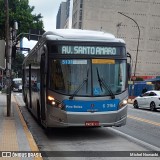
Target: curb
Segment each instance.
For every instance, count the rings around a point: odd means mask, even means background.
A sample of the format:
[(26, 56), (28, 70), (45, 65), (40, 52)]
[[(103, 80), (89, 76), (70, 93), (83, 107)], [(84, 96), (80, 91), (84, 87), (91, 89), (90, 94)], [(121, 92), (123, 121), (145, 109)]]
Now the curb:
[[(29, 130), (29, 129), (24, 119), (20, 109), (19, 110), (19, 106), (16, 98), (12, 95), (12, 98), (16, 105), (16, 109), (18, 113), (22, 126), (28, 142), (31, 150), (33, 152), (40, 152), (38, 147), (30, 131)], [(43, 157), (34, 157), (34, 160), (43, 160)]]
[(158, 151), (159, 153), (160, 149), (160, 148), (157, 147), (143, 141), (131, 136), (124, 133), (120, 131), (113, 128), (107, 128), (109, 129), (116, 133), (117, 134), (125, 138), (127, 138), (127, 139), (132, 141), (132, 142), (137, 144), (143, 147), (144, 147), (150, 151)]

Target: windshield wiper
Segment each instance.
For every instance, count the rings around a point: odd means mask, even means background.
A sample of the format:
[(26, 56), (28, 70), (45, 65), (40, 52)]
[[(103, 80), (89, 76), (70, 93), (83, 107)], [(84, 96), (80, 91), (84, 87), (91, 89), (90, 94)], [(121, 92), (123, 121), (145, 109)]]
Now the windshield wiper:
[(77, 96), (77, 94), (82, 88), (86, 83), (86, 94), (88, 91), (88, 80), (89, 68), (87, 71), (87, 78), (83, 80), (83, 81), (79, 86), (69, 98), (69, 99), (73, 99), (76, 94)]
[(109, 91), (110, 94), (112, 99), (115, 99), (115, 96), (110, 88), (104, 81), (101, 77), (100, 79), (98, 68), (96, 68), (97, 70), (97, 75), (99, 84), (102, 91), (103, 91), (103, 90), (102, 86)]

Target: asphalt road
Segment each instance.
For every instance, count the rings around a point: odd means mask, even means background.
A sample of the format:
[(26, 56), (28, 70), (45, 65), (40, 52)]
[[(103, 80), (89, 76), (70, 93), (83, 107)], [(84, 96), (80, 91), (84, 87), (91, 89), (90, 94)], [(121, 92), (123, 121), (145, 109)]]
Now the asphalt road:
[[(89, 151), (87, 157), (81, 157), (77, 155), (73, 155), (76, 157), (49, 157), (44, 160), (63, 160), (61, 159), (70, 160), (101, 160), (119, 160), (119, 157), (115, 157), (119, 152), (117, 151), (123, 151), (122, 154), (126, 151), (130, 152), (133, 151), (146, 151), (151, 150), (139, 141), (140, 140), (135, 141), (131, 138), (124, 135), (129, 135), (134, 136), (149, 143), (158, 147), (159, 143), (160, 135), (159, 136), (160, 127), (143, 121), (141, 120), (148, 118), (152, 122), (158, 121), (160, 114), (159, 112), (153, 113), (149, 111), (140, 110), (136, 110), (129, 106), (129, 117), (126, 126), (118, 128), (72, 128), (56, 129), (52, 129), (47, 133), (44, 128), (37, 123), (35, 119), (31, 115), (26, 108), (24, 102), (23, 102), (21, 93), (14, 93), (15, 97), (23, 115), (28, 127), (32, 134), (41, 152), (42, 151), (60, 151), (61, 155), (65, 155), (66, 151), (74, 151), (73, 154), (78, 153), (75, 151)], [(123, 157), (124, 160), (158, 160), (160, 157)], [(113, 157), (105, 157), (101, 156), (102, 151), (113, 151)], [(143, 118), (138, 120), (134, 118), (136, 117)], [(98, 157), (93, 155), (93, 153), (98, 154)], [(119, 130), (121, 134), (117, 133), (117, 129)]]
[(124, 126), (119, 128), (115, 128), (115, 129), (127, 134), (128, 135), (129, 135), (143, 141), (152, 145), (160, 148), (160, 110), (153, 112), (148, 109), (135, 109), (134, 110), (133, 105), (129, 104), (128, 107), (128, 113), (127, 124)]

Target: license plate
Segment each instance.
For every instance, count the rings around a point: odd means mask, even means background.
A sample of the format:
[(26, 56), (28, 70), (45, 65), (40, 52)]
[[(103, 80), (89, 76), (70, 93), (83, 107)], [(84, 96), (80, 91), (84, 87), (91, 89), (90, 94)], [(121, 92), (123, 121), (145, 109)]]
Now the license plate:
[(99, 121), (86, 121), (85, 124), (85, 126), (99, 126)]

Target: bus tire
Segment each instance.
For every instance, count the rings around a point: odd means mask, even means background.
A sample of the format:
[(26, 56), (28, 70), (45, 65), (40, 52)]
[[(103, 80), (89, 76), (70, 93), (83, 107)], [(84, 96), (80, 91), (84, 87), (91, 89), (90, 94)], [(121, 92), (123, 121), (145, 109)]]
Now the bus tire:
[(45, 132), (47, 135), (50, 134), (52, 129), (50, 127), (46, 127), (45, 130)]
[(25, 101), (26, 107), (29, 113), (30, 112), (31, 113), (30, 109), (29, 108), (29, 104), (27, 96), (26, 95)]
[(40, 110), (40, 105), (38, 99), (37, 102), (37, 120), (40, 125), (41, 123)]
[(25, 100), (25, 102), (27, 109), (29, 108), (28, 104), (28, 100), (26, 95)]

